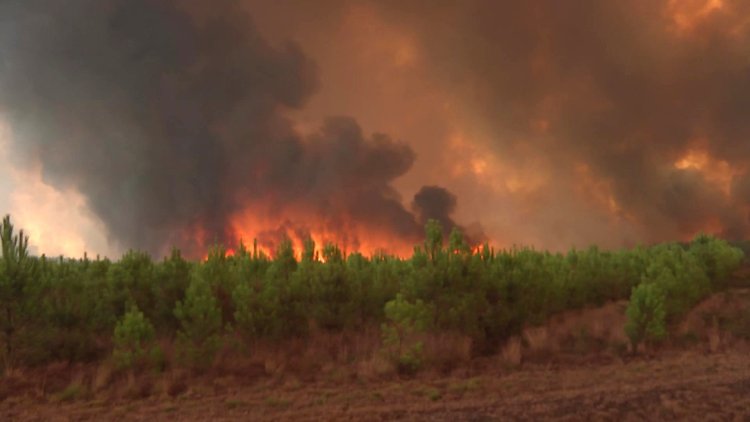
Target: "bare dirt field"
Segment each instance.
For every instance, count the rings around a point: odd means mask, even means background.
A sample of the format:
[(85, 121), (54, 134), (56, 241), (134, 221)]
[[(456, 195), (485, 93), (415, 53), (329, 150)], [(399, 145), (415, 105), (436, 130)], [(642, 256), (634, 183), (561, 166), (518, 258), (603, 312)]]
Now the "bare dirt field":
[(143, 420), (197, 421), (202, 420), (427, 420), (450, 421), (535, 420), (546, 419), (573, 420), (750, 420), (750, 355), (745, 351), (728, 351), (723, 353), (679, 352), (650, 359), (640, 358), (625, 362), (591, 363), (565, 366), (543, 365), (526, 365), (519, 369), (468, 370), (464, 373), (443, 377), (425, 374), (414, 379), (364, 382), (349, 379), (303, 382), (290, 378), (257, 381), (249, 385), (234, 377), (218, 377), (194, 380), (184, 392), (175, 396), (155, 395), (142, 399), (107, 400), (92, 398), (67, 401), (56, 399), (34, 398), (33, 394), (9, 397), (0, 403), (0, 420), (16, 421)]

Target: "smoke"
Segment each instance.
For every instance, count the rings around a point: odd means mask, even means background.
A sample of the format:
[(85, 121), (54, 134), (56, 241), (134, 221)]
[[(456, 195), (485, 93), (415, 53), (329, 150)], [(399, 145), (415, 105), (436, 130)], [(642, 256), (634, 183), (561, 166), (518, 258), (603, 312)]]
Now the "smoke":
[[(0, 108), (14, 129), (15, 151), (42, 162), (46, 180), (61, 189), (74, 187), (85, 195), (91, 208), (122, 243), (155, 251), (169, 244), (187, 245), (196, 238), (234, 240), (246, 227), (270, 246), (282, 236), (301, 237), (318, 232), (356, 248), (372, 242), (417, 242), (425, 219), (436, 216), (447, 227), (479, 219), (495, 244), (528, 243), (555, 249), (595, 242), (608, 247), (687, 238), (702, 230), (734, 238), (749, 236), (750, 186), (750, 122), (745, 115), (750, 106), (750, 2), (739, 0), (534, 1), (486, 0), (408, 2), (389, 0), (340, 1), (169, 1), (79, 0), (68, 2), (6, 0), (0, 3)], [(409, 140), (408, 145), (381, 134), (368, 134), (380, 128)], [(455, 206), (446, 188), (461, 197), (461, 208)], [(358, 118), (323, 118), (344, 111)]]
[(457, 197), (445, 189), (438, 186), (425, 186), (420, 191), (415, 194), (414, 199), (413, 208), (420, 222), (425, 223), (430, 219), (435, 219), (448, 224), (443, 225), (452, 226), (456, 224), (450, 219), (457, 206)]
[(410, 147), (381, 133), (366, 137), (355, 120), (348, 117), (329, 118), (309, 136), (298, 133), (286, 113), (303, 107), (318, 87), (318, 66), (294, 42), (272, 47), (257, 31), (250, 16), (233, 0), (219, 0), (207, 5), (198, 1), (104, 0), (6, 0), (0, 3), (0, 110), (13, 129), (16, 152), (31, 162), (41, 162), (44, 180), (60, 189), (75, 188), (84, 195), (91, 210), (104, 222), (110, 235), (123, 245), (161, 253), (171, 245), (180, 245), (194, 255), (211, 240), (233, 243), (239, 237), (234, 223), (238, 214), (261, 214), (265, 225), (252, 229), (264, 239), (319, 230), (342, 237), (351, 229), (350, 245), (358, 247), (362, 233), (377, 231), (403, 242), (421, 238), (421, 215), (439, 215), (445, 223), (455, 224), (450, 217), (456, 199), (448, 209), (429, 211), (430, 203), (421, 205), (418, 217), (405, 208), (392, 182), (410, 170), (416, 155)]
[[(507, 204), (534, 204), (534, 210), (518, 218), (553, 232), (561, 225), (584, 231), (600, 213), (612, 215), (619, 227), (604, 232), (618, 244), (634, 233), (640, 242), (683, 238), (703, 229), (735, 238), (750, 235), (747, 212), (750, 206), (746, 172), (750, 159), (750, 122), (745, 115), (750, 106), (750, 3), (742, 0), (705, 1), (653, 0), (618, 1), (578, 0), (571, 2), (548, 0), (528, 2), (485, 0), (454, 2), (371, 2), (395, 26), (409, 29), (418, 38), (423, 58), (432, 75), (450, 90), (451, 96), (461, 103), (465, 121), (479, 122), (488, 146), (496, 155), (519, 169), (532, 162), (545, 181), (531, 191), (510, 195)], [(587, 201), (594, 204), (583, 211), (578, 203)]]

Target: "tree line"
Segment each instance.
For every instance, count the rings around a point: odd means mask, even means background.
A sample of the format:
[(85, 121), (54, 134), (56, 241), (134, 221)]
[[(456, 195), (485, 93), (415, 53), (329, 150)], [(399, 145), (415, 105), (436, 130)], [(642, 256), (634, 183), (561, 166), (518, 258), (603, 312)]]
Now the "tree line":
[[(487, 245), (472, 249), (457, 229), (445, 240), (439, 222), (430, 220), (425, 229), (425, 239), (408, 260), (380, 253), (369, 257), (356, 252), (346, 255), (335, 244), (326, 244), (318, 251), (310, 238), (298, 256), (289, 241), (282, 241), (272, 256), (240, 244), (231, 257), (220, 244), (211, 248), (205, 261), (189, 261), (176, 249), (160, 262), (139, 251), (128, 251), (119, 260), (34, 257), (29, 254), (27, 237), (21, 231), (16, 235), (9, 216), (3, 220), (0, 271), (0, 363), (6, 372), (20, 366), (33, 366), (55, 361), (83, 362), (111, 358), (121, 368), (183, 366), (197, 369), (210, 365), (215, 354), (230, 341), (250, 350), (255, 342), (307, 337), (318, 331), (341, 331), (377, 327), (381, 330), (383, 350), (401, 371), (417, 371), (423, 362), (419, 333), (456, 332), (470, 337), (473, 355), (490, 355), (526, 326), (544, 323), (551, 315), (567, 310), (600, 305), (613, 300), (629, 299), (626, 331), (635, 348), (640, 342), (655, 342), (668, 335), (667, 328), (709, 293), (725, 288), (728, 278), (744, 259), (742, 251), (715, 237), (700, 235), (688, 243), (669, 243), (607, 252), (596, 247), (559, 254), (518, 247), (497, 251)], [(156, 339), (169, 339), (175, 346), (175, 355), (166, 358)]]

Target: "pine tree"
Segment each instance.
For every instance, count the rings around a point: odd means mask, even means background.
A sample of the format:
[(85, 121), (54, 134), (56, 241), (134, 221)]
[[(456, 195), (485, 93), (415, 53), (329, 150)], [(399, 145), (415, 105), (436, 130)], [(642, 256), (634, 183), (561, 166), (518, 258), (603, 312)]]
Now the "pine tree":
[(419, 335), (427, 330), (429, 322), (432, 318), (431, 309), (421, 300), (411, 302), (405, 299), (403, 295), (399, 293), (396, 298), (386, 303), (384, 311), (387, 322), (381, 325), (381, 329), (383, 345), (386, 353), (396, 366), (399, 372), (405, 374), (413, 374), (419, 370), (424, 363), (423, 350), (423, 343), (418, 340)]
[(441, 253), (443, 245), (443, 228), (438, 220), (431, 219), (426, 223), (425, 230), (425, 250), (431, 262), (435, 263)]
[(220, 336), (223, 328), (221, 313), (218, 301), (212, 292), (209, 283), (200, 277), (194, 276), (186, 292), (184, 300), (177, 303), (174, 312), (180, 323), (178, 334), (179, 353), (182, 361), (196, 369), (202, 369), (212, 364), (213, 360), (221, 345), (221, 340)]
[(631, 341), (633, 352), (637, 351), (638, 346), (641, 342), (646, 341), (652, 342), (662, 339), (666, 334), (666, 330), (665, 321), (666, 317), (664, 293), (657, 284), (645, 282), (634, 288), (626, 311), (628, 319), (625, 328), (626, 333)]
[(3, 220), (0, 235), (2, 246), (2, 259), (0, 263), (0, 335), (3, 341), (3, 347), (0, 355), (6, 373), (12, 372), (16, 358), (19, 339), (24, 329), (31, 321), (35, 315), (34, 309), (36, 301), (32, 300), (36, 265), (35, 261), (28, 254), (28, 236), (21, 230), (18, 235), (14, 235), (14, 229), (8, 214)]
[(159, 354), (159, 350), (155, 344), (155, 331), (153, 326), (140, 310), (134, 305), (115, 326), (113, 339), (114, 343), (113, 359), (118, 367), (122, 369), (134, 369), (146, 366), (150, 358), (153, 358)]

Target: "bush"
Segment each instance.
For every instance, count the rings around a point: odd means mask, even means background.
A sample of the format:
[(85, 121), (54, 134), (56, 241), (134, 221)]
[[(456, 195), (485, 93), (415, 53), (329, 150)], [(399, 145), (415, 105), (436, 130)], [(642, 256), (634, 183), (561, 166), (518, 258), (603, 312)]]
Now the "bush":
[(278, 319), (278, 312), (279, 306), (275, 290), (266, 285), (249, 281), (242, 281), (236, 286), (232, 295), (235, 309), (234, 316), (236, 327), (246, 340), (275, 336), (280, 331), (280, 325)]
[(38, 268), (37, 261), (31, 258), (28, 253), (28, 238), (22, 230), (16, 236), (9, 215), (3, 219), (0, 229), (0, 242), (2, 246), (2, 255), (0, 259), (0, 338), (2, 342), (0, 346), (0, 363), (7, 373), (12, 372), (17, 359), (23, 355), (22, 345), (33, 331), (30, 327), (36, 321), (39, 311), (36, 297), (38, 285), (36, 278)]
[[(165, 259), (156, 262), (146, 253), (129, 251), (119, 261), (34, 257), (28, 255), (25, 235), (14, 235), (8, 217), (2, 224), (2, 258), (0, 262), (0, 365), (11, 371), (13, 365), (42, 365), (50, 361), (88, 362), (111, 352), (126, 367), (137, 366), (149, 352), (141, 349), (156, 336), (176, 337), (176, 357), (193, 368), (209, 366), (221, 345), (223, 331), (231, 325), (250, 342), (260, 338), (277, 341), (308, 336), (312, 327), (342, 331), (382, 326), (383, 349), (402, 373), (413, 373), (424, 365), (424, 334), (459, 334), (471, 338), (472, 355), (494, 354), (501, 345), (527, 327), (544, 323), (555, 313), (631, 298), (628, 330), (635, 345), (664, 337), (665, 325), (675, 322), (712, 291), (725, 288), (743, 259), (743, 252), (714, 237), (702, 235), (687, 244), (672, 243), (611, 252), (592, 247), (560, 254), (519, 247), (497, 251), (486, 245), (478, 250), (455, 228), (448, 232), (433, 219), (425, 226), (425, 240), (408, 260), (381, 252), (369, 257), (326, 244), (319, 251), (309, 237), (299, 258), (288, 238), (278, 244), (272, 259), (254, 243), (250, 252), (241, 243), (231, 257), (221, 245), (212, 248), (205, 260), (189, 262), (176, 249)], [(738, 333), (747, 332), (747, 325), (737, 324)], [(107, 341), (114, 331), (114, 351)]]
[(221, 334), (223, 326), (221, 316), (221, 310), (208, 282), (200, 277), (194, 276), (186, 292), (184, 300), (177, 303), (174, 312), (180, 323), (180, 328), (177, 335), (178, 345), (178, 357), (181, 362), (195, 369), (204, 369), (212, 364), (213, 360), (221, 345)]
[(155, 332), (153, 326), (144, 315), (136, 306), (132, 306), (131, 308), (116, 325), (114, 331), (114, 344), (113, 359), (118, 369), (136, 369), (160, 364), (160, 360), (161, 352), (155, 342)]
[(322, 252), (326, 264), (315, 262), (311, 269), (313, 273), (311, 289), (311, 295), (314, 301), (313, 316), (319, 327), (334, 330), (339, 330), (347, 326), (353, 326), (355, 313), (352, 288), (342, 253), (334, 244), (326, 244)]
[(633, 352), (636, 352), (640, 343), (644, 341), (653, 342), (660, 340), (666, 335), (665, 316), (666, 318), (665, 305), (665, 298), (663, 292), (658, 285), (651, 283), (642, 283), (634, 288), (626, 311), (627, 317), (627, 322), (625, 328), (626, 334), (630, 338)]
[(707, 277), (716, 285), (722, 286), (734, 270), (738, 268), (744, 258), (744, 254), (741, 249), (730, 246), (726, 241), (704, 234), (700, 234), (694, 238), (689, 247), (689, 252), (696, 257), (702, 266)]
[(431, 311), (420, 299), (412, 303), (404, 299), (403, 294), (397, 294), (395, 299), (386, 303), (384, 310), (387, 322), (382, 325), (382, 340), (387, 356), (396, 366), (399, 373), (411, 375), (417, 372), (422, 366), (424, 362), (423, 351), (423, 344), (418, 338), (419, 334), (425, 332), (431, 319)]

